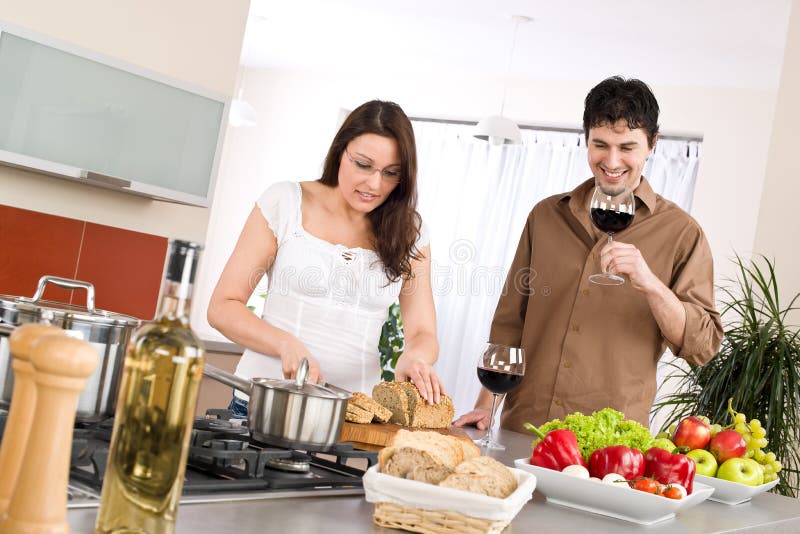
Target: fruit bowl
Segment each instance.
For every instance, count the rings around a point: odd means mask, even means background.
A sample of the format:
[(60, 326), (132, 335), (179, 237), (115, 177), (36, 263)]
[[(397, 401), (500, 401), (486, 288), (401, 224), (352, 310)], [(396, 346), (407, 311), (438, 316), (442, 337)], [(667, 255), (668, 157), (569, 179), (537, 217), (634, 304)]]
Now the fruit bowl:
[(640, 524), (647, 525), (674, 518), (675, 514), (697, 505), (709, 497), (716, 490), (695, 480), (693, 493), (679, 501), (613, 484), (578, 478), (556, 471), (531, 465), (528, 458), (514, 460), (516, 467), (534, 474), (537, 480), (536, 490), (543, 494), (548, 502)]
[(695, 475), (695, 483), (699, 482), (706, 485), (714, 488), (714, 493), (709, 497), (709, 500), (731, 505), (741, 504), (750, 500), (756, 495), (768, 491), (774, 487), (779, 483), (779, 479), (757, 486), (751, 486), (718, 478), (701, 475)]

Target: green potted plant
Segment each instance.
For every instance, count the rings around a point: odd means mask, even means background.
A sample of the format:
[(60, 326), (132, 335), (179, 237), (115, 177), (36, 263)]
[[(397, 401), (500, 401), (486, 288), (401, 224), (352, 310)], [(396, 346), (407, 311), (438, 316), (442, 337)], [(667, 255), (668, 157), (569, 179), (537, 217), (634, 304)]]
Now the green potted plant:
[(767, 432), (767, 450), (774, 452), (783, 467), (779, 474), (780, 482), (774, 491), (787, 496), (797, 497), (799, 493), (798, 475), (800, 466), (800, 339), (797, 328), (786, 324), (787, 317), (799, 295), (794, 296), (788, 306), (781, 307), (773, 262), (762, 255), (748, 262), (736, 255), (737, 274), (730, 287), (722, 287), (721, 313), (725, 322), (725, 336), (718, 355), (704, 367), (673, 362), (665, 381), (678, 385), (676, 391), (660, 397), (654, 405), (654, 413), (667, 412), (662, 431), (688, 415), (707, 415), (713, 423), (728, 424), (727, 409), (728, 399), (732, 398), (736, 410), (760, 421)]
[(396, 302), (390, 306), (387, 319), (383, 326), (379, 342), (379, 348), (381, 372), (381, 376), (384, 381), (394, 381), (395, 375), (394, 370), (398, 359), (402, 353), (404, 348), (404, 337), (402, 319), (400, 312), (399, 304)]

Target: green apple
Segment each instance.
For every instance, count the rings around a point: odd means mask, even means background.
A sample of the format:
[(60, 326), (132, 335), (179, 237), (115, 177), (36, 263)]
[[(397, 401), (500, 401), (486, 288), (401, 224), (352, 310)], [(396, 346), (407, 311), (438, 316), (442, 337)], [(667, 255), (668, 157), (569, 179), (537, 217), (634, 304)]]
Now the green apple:
[(686, 453), (686, 456), (692, 459), (696, 465), (696, 474), (713, 477), (717, 474), (717, 462), (712, 453), (704, 449), (695, 449)]
[(717, 474), (717, 478), (740, 483), (751, 486), (758, 486), (762, 484), (764, 476), (761, 468), (757, 462), (750, 458), (731, 458), (722, 463), (719, 467)]
[(668, 452), (672, 452), (676, 449), (676, 445), (668, 438), (660, 437), (662, 438), (657, 438), (653, 441), (652, 446), (658, 447), (668, 451)]

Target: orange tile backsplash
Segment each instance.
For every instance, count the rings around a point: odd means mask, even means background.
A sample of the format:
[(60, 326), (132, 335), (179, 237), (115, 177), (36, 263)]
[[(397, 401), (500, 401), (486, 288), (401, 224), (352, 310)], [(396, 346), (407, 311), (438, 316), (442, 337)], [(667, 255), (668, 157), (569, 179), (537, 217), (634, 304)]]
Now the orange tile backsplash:
[[(146, 320), (154, 318), (167, 249), (168, 238), (6, 206), (0, 204), (0, 294), (29, 297), (34, 295), (39, 278), (44, 275), (53, 275), (93, 283), (95, 290), (95, 306), (100, 309), (130, 315)], [(49, 285), (43, 296), (49, 300), (85, 305), (85, 294), (80, 290), (69, 291)]]

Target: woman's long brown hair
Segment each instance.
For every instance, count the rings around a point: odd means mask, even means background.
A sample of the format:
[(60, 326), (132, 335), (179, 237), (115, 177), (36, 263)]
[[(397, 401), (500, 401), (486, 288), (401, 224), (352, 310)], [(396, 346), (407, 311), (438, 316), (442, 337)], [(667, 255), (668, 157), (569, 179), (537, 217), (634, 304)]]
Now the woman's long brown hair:
[(380, 206), (368, 213), (374, 235), (374, 244), (388, 278), (395, 281), (401, 278), (412, 278), (411, 261), (422, 257), (415, 244), (420, 234), (421, 218), (416, 210), (417, 198), (416, 176), (417, 166), (415, 138), (410, 121), (401, 108), (393, 102), (374, 100), (363, 104), (349, 114), (334, 138), (325, 159), (322, 176), (319, 181), (327, 186), (337, 186), (340, 162), (345, 148), (355, 137), (370, 133), (392, 138), (397, 142), (400, 154), (401, 177), (397, 186)]

